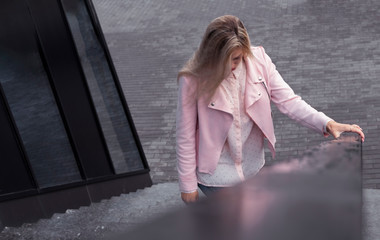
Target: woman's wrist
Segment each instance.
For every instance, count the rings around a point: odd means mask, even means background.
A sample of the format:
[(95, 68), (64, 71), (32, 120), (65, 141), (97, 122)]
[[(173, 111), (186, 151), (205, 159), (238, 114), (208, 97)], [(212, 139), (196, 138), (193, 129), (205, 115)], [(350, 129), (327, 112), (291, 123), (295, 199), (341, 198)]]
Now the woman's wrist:
[(334, 120), (331, 120), (327, 122), (326, 127), (326, 132), (330, 134), (332, 133), (333, 124), (336, 123)]

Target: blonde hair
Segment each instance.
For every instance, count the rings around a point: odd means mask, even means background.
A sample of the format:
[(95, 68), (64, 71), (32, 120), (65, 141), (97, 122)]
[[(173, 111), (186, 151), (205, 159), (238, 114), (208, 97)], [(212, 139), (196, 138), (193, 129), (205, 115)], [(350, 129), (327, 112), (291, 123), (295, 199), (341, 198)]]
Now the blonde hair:
[(207, 95), (207, 99), (211, 98), (220, 84), (227, 76), (229, 74), (231, 61), (231, 55), (235, 49), (241, 48), (245, 57), (248, 56), (252, 56), (250, 48), (250, 40), (246, 29), (240, 19), (234, 16), (226, 15), (214, 19), (208, 26), (203, 37), (201, 44), (194, 54), (187, 62), (178, 74), (178, 79), (184, 75), (189, 75), (194, 77), (198, 80), (197, 91), (197, 98), (201, 95)]

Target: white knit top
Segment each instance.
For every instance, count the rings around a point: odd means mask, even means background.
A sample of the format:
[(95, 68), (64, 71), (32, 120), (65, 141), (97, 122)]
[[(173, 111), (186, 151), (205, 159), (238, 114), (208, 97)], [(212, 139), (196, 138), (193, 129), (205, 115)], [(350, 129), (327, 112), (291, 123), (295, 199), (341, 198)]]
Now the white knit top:
[(244, 100), (246, 81), (246, 69), (243, 60), (234, 71), (220, 84), (227, 93), (228, 99), (233, 106), (233, 122), (228, 134), (227, 139), (225, 143), (216, 169), (212, 175), (207, 173), (201, 173), (197, 171), (197, 176), (198, 182), (204, 185), (209, 186), (221, 187), (226, 186), (231, 186), (243, 180), (248, 177), (255, 175), (263, 166), (265, 162), (264, 155), (264, 136), (260, 129), (255, 124), (245, 111)]

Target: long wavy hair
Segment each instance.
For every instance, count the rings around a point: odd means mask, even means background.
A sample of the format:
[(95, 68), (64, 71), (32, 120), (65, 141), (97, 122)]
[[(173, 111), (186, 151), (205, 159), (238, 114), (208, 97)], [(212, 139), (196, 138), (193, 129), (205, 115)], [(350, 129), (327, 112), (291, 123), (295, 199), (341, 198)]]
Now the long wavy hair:
[(178, 74), (178, 79), (182, 76), (189, 75), (198, 80), (197, 87), (197, 97), (205, 94), (207, 99), (209, 99), (213, 96), (217, 88), (223, 80), (227, 77), (231, 70), (231, 55), (236, 49), (241, 48), (245, 57), (253, 55), (250, 49), (250, 41), (249, 36), (245, 27), (238, 17), (226, 15), (214, 19), (208, 26), (203, 37), (201, 44), (194, 54), (187, 62)]

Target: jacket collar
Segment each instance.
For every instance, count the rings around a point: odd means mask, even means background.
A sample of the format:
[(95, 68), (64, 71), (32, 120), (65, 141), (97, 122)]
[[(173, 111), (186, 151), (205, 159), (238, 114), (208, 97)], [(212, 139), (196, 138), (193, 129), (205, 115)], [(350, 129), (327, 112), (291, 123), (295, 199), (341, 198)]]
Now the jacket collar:
[(227, 98), (227, 94), (222, 86), (220, 85), (216, 90), (216, 91), (210, 102), (209, 101), (208, 107), (217, 110), (222, 111), (228, 113), (232, 115), (232, 111), (233, 112), (231, 104), (229, 103)]
[(245, 57), (245, 60), (247, 72), (247, 81), (252, 83), (255, 84), (263, 82), (263, 75), (258, 67), (257, 60), (256, 61), (255, 57), (251, 58)]
[[(259, 89), (259, 85), (261, 85), (264, 81), (261, 73), (257, 65), (258, 64), (253, 63), (254, 59), (248, 58), (244, 58), (244, 62), (246, 67), (246, 77), (245, 104), (246, 108), (248, 108), (261, 98), (262, 93)], [(221, 84), (216, 90), (216, 91), (210, 102), (208, 103), (208, 107), (217, 110), (232, 114), (233, 110), (231, 105), (228, 101), (227, 94)]]
[(247, 81), (245, 93), (245, 105), (247, 110), (250, 107), (255, 103), (261, 98), (263, 94), (262, 90), (261, 85), (264, 84), (264, 79), (260, 70), (258, 67), (258, 65), (255, 61), (255, 59), (249, 58), (245, 58), (246, 65), (247, 71)]

